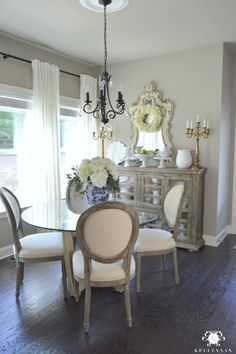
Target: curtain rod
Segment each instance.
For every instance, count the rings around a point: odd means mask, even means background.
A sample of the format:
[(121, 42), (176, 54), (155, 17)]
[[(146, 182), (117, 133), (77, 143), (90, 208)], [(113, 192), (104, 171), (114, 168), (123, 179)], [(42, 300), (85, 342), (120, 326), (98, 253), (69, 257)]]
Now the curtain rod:
[[(5, 60), (8, 58), (10, 58), (24, 62), (31, 64), (32, 63), (31, 60), (28, 60), (20, 57), (14, 56), (13, 55), (2, 52), (0, 52), (0, 56), (1, 54)], [(72, 76), (80, 78), (80, 75), (68, 72), (60, 69), (59, 71), (62, 73)]]

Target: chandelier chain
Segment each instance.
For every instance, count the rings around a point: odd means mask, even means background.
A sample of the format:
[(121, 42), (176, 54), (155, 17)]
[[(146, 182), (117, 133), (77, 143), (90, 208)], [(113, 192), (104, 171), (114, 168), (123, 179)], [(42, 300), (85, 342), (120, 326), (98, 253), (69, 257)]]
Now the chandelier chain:
[(106, 35), (107, 29), (107, 18), (106, 5), (104, 5), (104, 68), (106, 72), (107, 70), (107, 33)]

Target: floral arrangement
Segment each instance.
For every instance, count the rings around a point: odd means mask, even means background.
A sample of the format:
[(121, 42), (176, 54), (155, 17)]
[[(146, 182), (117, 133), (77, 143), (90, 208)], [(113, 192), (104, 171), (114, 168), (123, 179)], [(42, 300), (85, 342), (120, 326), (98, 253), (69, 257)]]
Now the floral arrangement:
[(163, 113), (164, 113), (162, 108), (156, 105), (146, 104), (148, 105), (143, 105), (137, 106), (137, 107), (134, 112), (134, 118), (136, 127), (141, 131), (148, 132), (154, 132), (159, 130), (160, 129), (163, 117)]
[(119, 182), (118, 175), (116, 170), (116, 166), (113, 161), (107, 158), (95, 157), (90, 160), (86, 159), (81, 162), (80, 166), (72, 167), (73, 174), (67, 174), (67, 177), (70, 183), (74, 183), (75, 191), (79, 193), (83, 193), (83, 190), (87, 182), (91, 182), (94, 186), (102, 188), (107, 186), (108, 192), (114, 193), (119, 191)]

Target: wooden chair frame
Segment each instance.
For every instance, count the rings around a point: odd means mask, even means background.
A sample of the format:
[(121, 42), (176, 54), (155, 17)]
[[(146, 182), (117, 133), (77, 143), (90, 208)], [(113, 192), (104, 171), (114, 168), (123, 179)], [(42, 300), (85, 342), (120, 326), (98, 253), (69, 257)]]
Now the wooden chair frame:
[[(133, 209), (121, 202), (110, 202), (101, 203), (94, 206), (85, 211), (80, 217), (77, 224), (76, 232), (77, 240), (84, 257), (84, 270), (85, 292), (85, 301), (84, 324), (84, 331), (88, 333), (89, 327), (90, 308), (91, 296), (91, 287), (115, 287), (120, 285), (124, 286), (124, 294), (125, 304), (127, 323), (128, 327), (132, 327), (132, 321), (129, 292), (130, 276), (130, 266), (133, 247), (138, 237), (139, 225), (139, 221), (137, 213)], [(102, 257), (96, 255), (89, 249), (84, 236), (84, 227), (87, 220), (90, 215), (96, 212), (105, 209), (115, 209), (122, 210), (129, 215), (132, 223), (132, 230), (129, 242), (125, 248), (118, 254), (112, 257)], [(117, 281), (91, 281), (90, 277), (91, 275), (92, 260), (102, 263), (109, 264), (116, 262), (123, 259), (123, 267), (125, 274), (125, 278)]]

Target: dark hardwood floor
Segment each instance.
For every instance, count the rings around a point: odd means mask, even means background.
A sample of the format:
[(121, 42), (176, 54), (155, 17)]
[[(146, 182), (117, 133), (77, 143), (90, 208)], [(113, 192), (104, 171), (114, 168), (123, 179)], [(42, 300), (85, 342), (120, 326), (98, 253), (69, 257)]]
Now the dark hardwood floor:
[[(160, 257), (147, 257), (142, 260), (142, 287), (140, 295), (136, 295), (134, 279), (131, 286), (131, 297), (133, 320), (133, 329), (127, 329), (125, 320), (123, 296), (112, 289), (93, 289), (92, 294), (92, 302), (90, 330), (86, 336), (83, 332), (83, 320), (84, 296), (82, 295), (79, 303), (75, 303), (73, 299), (63, 300), (60, 264), (55, 262), (38, 264), (28, 264), (25, 268), (25, 277), (19, 304), (15, 300), (15, 262), (8, 259), (0, 261), (0, 353), (24, 353), (28, 354), (37, 353), (72, 354), (76, 353), (111, 354), (188, 354), (195, 353), (200, 349), (212, 353), (219, 349), (229, 352), (236, 353), (236, 250), (232, 248), (236, 243), (236, 236), (228, 236), (218, 248), (204, 246), (199, 252), (191, 252), (179, 249), (178, 255), (179, 265), (181, 272), (181, 283), (176, 287), (174, 280), (171, 261), (168, 262), (168, 270), (163, 273)], [(207, 347), (207, 343), (202, 341), (205, 331), (220, 330), (225, 337), (225, 341), (220, 343), (220, 348), (215, 346)]]

